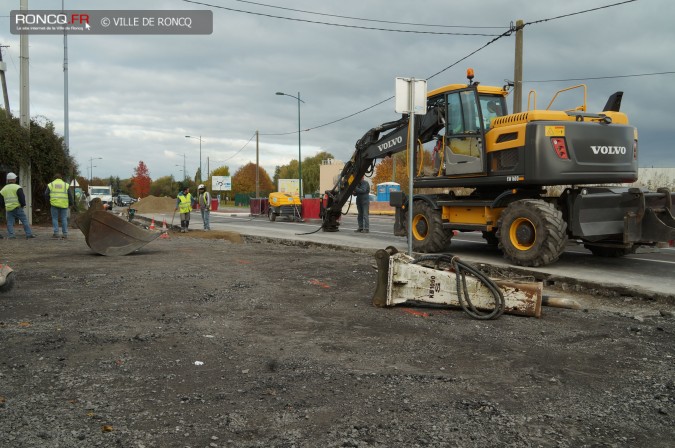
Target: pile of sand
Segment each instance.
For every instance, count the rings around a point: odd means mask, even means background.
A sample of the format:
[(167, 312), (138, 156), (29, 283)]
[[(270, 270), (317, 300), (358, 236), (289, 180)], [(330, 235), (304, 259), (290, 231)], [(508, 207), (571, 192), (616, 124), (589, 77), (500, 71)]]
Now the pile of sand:
[(132, 204), (131, 208), (135, 209), (139, 213), (173, 213), (176, 205), (176, 199), (169, 197), (157, 197), (150, 195)]

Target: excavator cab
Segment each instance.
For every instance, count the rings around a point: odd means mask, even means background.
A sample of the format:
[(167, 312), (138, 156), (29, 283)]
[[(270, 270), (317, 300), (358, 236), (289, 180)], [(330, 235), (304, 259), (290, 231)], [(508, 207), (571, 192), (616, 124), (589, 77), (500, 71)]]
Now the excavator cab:
[(487, 91), (475, 83), (467, 86), (448, 90), (444, 89), (433, 102), (434, 106), (444, 108), (446, 120), (445, 127), (438, 138), (443, 149), (441, 154), (443, 167), (439, 171), (439, 175), (451, 176), (462, 175), (487, 175), (487, 163), (485, 143), (485, 133), (489, 131), (493, 119), (506, 114), (506, 104), (502, 92), (491, 92), (492, 88)]

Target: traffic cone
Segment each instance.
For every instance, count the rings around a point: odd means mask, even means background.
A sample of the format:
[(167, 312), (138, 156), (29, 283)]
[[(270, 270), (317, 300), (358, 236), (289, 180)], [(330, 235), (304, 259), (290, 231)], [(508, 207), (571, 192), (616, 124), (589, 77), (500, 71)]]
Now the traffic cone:
[(149, 230), (155, 230), (155, 220), (153, 216), (150, 227), (149, 226)]
[(166, 220), (164, 217), (162, 227), (162, 233), (160, 237), (162, 239), (167, 239), (169, 238), (168, 231), (166, 224)]

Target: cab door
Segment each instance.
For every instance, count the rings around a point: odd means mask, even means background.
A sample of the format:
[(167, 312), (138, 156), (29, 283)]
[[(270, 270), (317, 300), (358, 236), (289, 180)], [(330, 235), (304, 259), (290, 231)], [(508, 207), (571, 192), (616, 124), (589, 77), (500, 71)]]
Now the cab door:
[(447, 120), (444, 141), (445, 148), (444, 157), (445, 172), (446, 176), (483, 174), (487, 173), (483, 119), (477, 90), (473, 88), (468, 88), (464, 90), (455, 91), (447, 94), (446, 113)]

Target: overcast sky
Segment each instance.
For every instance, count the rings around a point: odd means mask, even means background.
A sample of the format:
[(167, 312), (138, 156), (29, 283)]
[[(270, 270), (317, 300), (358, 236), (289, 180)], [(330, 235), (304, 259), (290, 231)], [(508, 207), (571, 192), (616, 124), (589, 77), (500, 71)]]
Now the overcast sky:
[[(350, 158), (356, 141), (370, 128), (397, 118), (392, 99), (357, 115), (326, 125), (372, 106), (394, 95), (394, 79), (400, 75), (428, 80), (429, 90), (448, 84), (465, 82), (466, 67), (473, 67), (481, 84), (502, 86), (505, 79), (513, 79), (515, 34), (486, 45), (518, 19), (524, 19), (524, 108), (529, 90), (537, 90), (537, 106), (544, 109), (556, 90), (580, 83), (587, 83), (589, 111), (600, 111), (611, 92), (624, 91), (622, 109), (639, 131), (640, 166), (675, 166), (672, 123), (675, 98), (675, 17), (671, 0), (639, 0), (580, 14), (575, 13), (621, 2), (609, 0), (534, 1), (530, 0), (484, 0), (469, 2), (442, 0), (342, 0), (338, 1), (282, 0), (239, 1), (233, 0), (205, 0), (200, 5), (179, 0), (65, 0), (65, 10), (117, 9), (213, 10), (213, 34), (198, 36), (89, 35), (68, 37), (70, 149), (86, 178), (92, 165), (94, 176), (130, 178), (140, 159), (146, 163), (153, 179), (169, 174), (182, 179), (184, 155), (187, 174), (193, 178), (200, 163), (198, 139), (185, 139), (186, 134), (202, 138), (202, 170), (228, 165), (232, 174), (242, 165), (256, 161), (255, 130), (260, 132), (259, 151), (260, 163), (272, 177), (275, 167), (298, 158), (298, 110), (295, 98), (274, 95), (278, 90), (301, 98), (302, 158), (327, 150), (342, 161)], [(64, 134), (63, 36), (30, 36), (30, 114), (51, 120), (60, 134)], [(20, 0), (0, 0), (3, 6), (0, 21), (0, 45), (9, 45), (3, 49), (11, 111), (19, 116), (19, 36), (10, 34), (8, 12), (20, 7)], [(29, 9), (61, 9), (61, 0), (29, 0)], [(581, 94), (576, 92), (574, 105), (581, 104)], [(419, 31), (394, 32), (380, 29)]]

